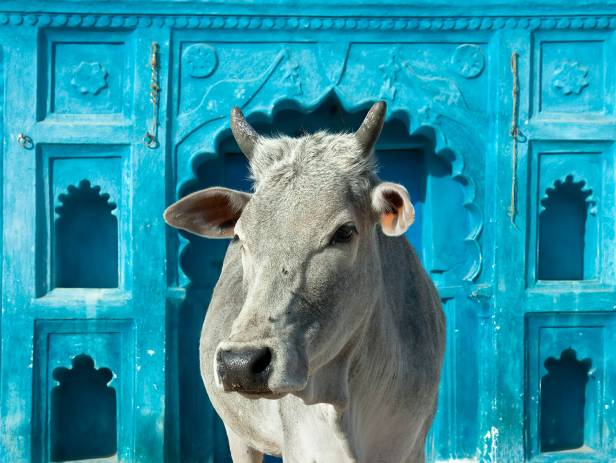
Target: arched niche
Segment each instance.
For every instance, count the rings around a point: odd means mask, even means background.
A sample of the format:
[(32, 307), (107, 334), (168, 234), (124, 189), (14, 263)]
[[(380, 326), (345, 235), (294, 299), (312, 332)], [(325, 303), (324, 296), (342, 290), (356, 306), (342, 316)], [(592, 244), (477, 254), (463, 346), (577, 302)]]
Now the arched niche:
[(53, 378), (59, 383), (51, 390), (50, 431), (50, 451), (51, 461), (68, 461), (104, 458), (115, 455), (117, 451), (117, 405), (115, 389), (107, 385), (113, 378), (113, 372), (107, 368), (96, 369), (93, 358), (85, 354), (79, 354), (72, 359), (72, 368), (59, 367), (53, 370)]
[[(474, 202), (474, 186), (472, 181), (460, 172), (462, 163), (450, 148), (442, 146), (442, 138), (434, 127), (423, 125), (414, 130), (410, 126), (410, 116), (407, 112), (397, 111), (388, 117), (376, 150), (380, 177), (384, 180), (403, 183), (409, 191), (416, 210), (416, 221), (407, 234), (437, 284), (460, 284), (465, 280), (473, 280), (479, 272), (481, 257), (477, 243), (477, 238), (481, 225), (480, 215)], [(247, 115), (249, 121), (260, 133), (273, 135), (281, 133), (293, 136), (321, 129), (336, 131), (353, 131), (360, 125), (368, 106), (351, 111), (345, 109), (335, 93), (328, 93), (316, 106), (307, 108), (291, 100), (280, 101), (271, 112), (254, 112)], [(222, 185), (246, 191), (250, 190), (246, 160), (240, 153), (228, 127), (224, 127), (215, 136), (215, 148), (210, 151), (195, 153), (191, 158), (192, 176), (180, 184), (178, 195), (183, 196), (197, 190), (216, 185)], [(218, 278), (227, 243), (223, 241), (206, 240), (187, 233), (182, 233), (183, 241), (179, 265), (186, 278), (183, 284), (201, 288), (211, 288)]]
[(572, 450), (581, 448), (585, 441), (584, 431), (585, 427), (586, 390), (589, 379), (589, 372), (592, 365), (591, 359), (578, 360), (576, 351), (571, 348), (561, 351), (560, 358), (550, 357), (544, 361), (548, 373), (541, 378), (540, 399), (540, 446), (542, 452), (548, 452)]
[(541, 201), (542, 210), (539, 215), (538, 261), (537, 274), (538, 280), (587, 280), (595, 277), (596, 257), (596, 234), (594, 228), (589, 224), (593, 210), (592, 191), (583, 180), (575, 181), (573, 175), (569, 175), (563, 180), (556, 180), (552, 186), (546, 190), (546, 195)]
[(60, 205), (56, 207), (57, 216), (54, 226), (54, 235), (53, 260), (54, 265), (53, 280), (54, 287), (67, 288), (118, 288), (118, 221), (113, 212), (117, 205), (110, 201), (109, 193), (101, 193), (100, 186), (92, 186), (89, 180), (84, 179), (77, 186), (69, 185), (66, 193), (59, 196)]
[[(445, 142), (445, 138), (438, 128), (426, 125), (413, 126), (410, 111), (395, 110), (388, 115), (376, 152), (380, 178), (402, 183), (408, 188), (416, 209), (416, 221), (407, 234), (436, 283), (442, 286), (461, 286), (467, 281), (472, 281), (480, 272), (481, 256), (477, 240), (481, 227), (481, 216), (475, 202), (474, 182), (463, 173), (464, 162)], [(206, 458), (209, 451), (200, 440), (191, 436), (224, 435), (224, 429), (202, 392), (197, 346), (203, 320), (213, 287), (218, 279), (228, 241), (201, 238), (189, 233), (179, 232), (179, 284), (188, 290), (180, 308), (178, 329), (182, 334), (178, 345), (180, 435), (185, 436), (180, 444), (180, 453), (187, 459)], [(200, 189), (220, 185), (250, 192), (247, 162), (234, 141), (226, 118), (223, 123), (200, 128), (178, 146), (178, 198)], [(245, 110), (248, 121), (262, 134), (284, 133), (292, 136), (320, 129), (354, 131), (359, 127), (372, 101), (351, 108), (334, 92), (329, 92), (317, 102), (308, 106), (289, 99), (278, 100), (271, 109)]]

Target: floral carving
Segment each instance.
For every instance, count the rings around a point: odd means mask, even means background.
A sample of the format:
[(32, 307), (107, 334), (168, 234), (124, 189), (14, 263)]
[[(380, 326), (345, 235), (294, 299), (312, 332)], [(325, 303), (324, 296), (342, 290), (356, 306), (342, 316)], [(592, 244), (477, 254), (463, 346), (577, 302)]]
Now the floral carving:
[(420, 122), (430, 125), (439, 125), (441, 122), (441, 115), (435, 111), (431, 105), (426, 104), (417, 111)]
[(183, 58), (188, 70), (189, 75), (194, 78), (204, 78), (209, 76), (216, 70), (218, 63), (218, 58), (215, 50), (212, 46), (204, 44), (194, 44), (188, 47), (187, 47), (183, 54)]
[(396, 91), (395, 83), (396, 83), (398, 74), (401, 68), (399, 61), (399, 47), (394, 47), (390, 53), (388, 62), (379, 66), (379, 68), (383, 74), (384, 78), (384, 81), (381, 87), (380, 94), (380, 98), (386, 98), (392, 101), (395, 99)]
[(461, 76), (467, 79), (471, 79), (480, 75), (484, 68), (485, 64), (485, 58), (480, 46), (469, 44), (464, 44), (457, 47), (451, 58), (451, 63), (456, 72)]
[(227, 112), (228, 108), (226, 103), (230, 94), (233, 94), (236, 106), (243, 108), (262, 88), (287, 55), (286, 51), (282, 50), (275, 56), (266, 70), (255, 78), (243, 80), (241, 79), (227, 79), (217, 82), (210, 87), (205, 94), (197, 107), (189, 112), (180, 115), (178, 119), (178, 139), (181, 140), (191, 132), (195, 130), (195, 119), (201, 120), (197, 128), (211, 121), (228, 117)]
[(103, 89), (107, 87), (107, 80), (108, 72), (99, 62), (82, 62), (73, 69), (73, 76), (71, 80), (71, 85), (75, 88), (82, 94), (89, 94), (96, 95)]
[(451, 108), (455, 107), (465, 111), (468, 109), (465, 99), (460, 89), (453, 79), (429, 74), (424, 70), (418, 73), (418, 68), (405, 61), (402, 64), (405, 70), (404, 76), (417, 95), (424, 95), (435, 105), (448, 108), (451, 113)]
[(303, 92), (302, 86), (299, 74), (299, 68), (300, 66), (298, 62), (294, 60), (287, 60), (282, 67), (283, 75), (282, 79), (286, 83), (291, 87), (291, 93), (294, 95), (301, 95)]
[(553, 75), (552, 86), (564, 95), (570, 95), (574, 93), (579, 95), (589, 84), (588, 76), (589, 68), (585, 66), (581, 66), (577, 61), (564, 61), (556, 68)]

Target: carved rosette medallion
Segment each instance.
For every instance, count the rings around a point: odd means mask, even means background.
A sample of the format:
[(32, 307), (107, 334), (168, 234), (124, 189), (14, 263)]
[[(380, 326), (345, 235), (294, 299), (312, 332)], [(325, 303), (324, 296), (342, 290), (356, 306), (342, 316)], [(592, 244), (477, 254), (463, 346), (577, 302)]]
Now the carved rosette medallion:
[(563, 61), (554, 71), (552, 83), (552, 87), (566, 96), (570, 95), (574, 93), (578, 95), (589, 85), (588, 75), (589, 71), (588, 67), (580, 65), (577, 61)]
[(107, 80), (108, 72), (99, 62), (82, 62), (73, 69), (72, 74), (71, 84), (77, 91), (83, 95), (87, 94), (96, 95), (103, 89), (107, 87)]
[(218, 58), (214, 47), (204, 44), (193, 44), (186, 48), (183, 54), (183, 60), (190, 76), (194, 78), (204, 78), (213, 74), (217, 67), (218, 63)]
[(483, 52), (479, 46), (470, 44), (464, 44), (457, 47), (451, 58), (451, 64), (457, 73), (462, 77), (469, 79), (475, 78), (481, 74), (485, 66), (485, 58)]

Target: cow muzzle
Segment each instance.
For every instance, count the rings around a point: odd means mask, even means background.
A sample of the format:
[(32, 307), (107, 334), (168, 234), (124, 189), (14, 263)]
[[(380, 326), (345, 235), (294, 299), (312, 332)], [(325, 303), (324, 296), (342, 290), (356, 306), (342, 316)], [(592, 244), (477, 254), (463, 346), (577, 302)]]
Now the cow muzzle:
[(267, 394), (271, 392), (268, 386), (268, 381), (272, 368), (272, 350), (268, 347), (243, 347), (240, 349), (219, 349), (216, 357), (217, 373), (224, 390), (228, 392), (238, 392), (248, 394)]

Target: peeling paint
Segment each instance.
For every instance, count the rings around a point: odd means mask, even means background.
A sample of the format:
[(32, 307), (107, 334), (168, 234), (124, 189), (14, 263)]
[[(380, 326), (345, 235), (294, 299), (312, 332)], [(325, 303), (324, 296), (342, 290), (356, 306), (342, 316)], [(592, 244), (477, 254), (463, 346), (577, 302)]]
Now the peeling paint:
[(495, 463), (497, 455), (497, 442), (499, 434), (499, 429), (493, 426), (486, 432), (483, 439), (483, 445), (481, 457), (479, 461), (482, 463)]

